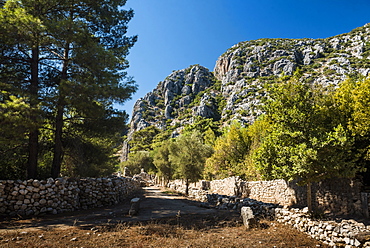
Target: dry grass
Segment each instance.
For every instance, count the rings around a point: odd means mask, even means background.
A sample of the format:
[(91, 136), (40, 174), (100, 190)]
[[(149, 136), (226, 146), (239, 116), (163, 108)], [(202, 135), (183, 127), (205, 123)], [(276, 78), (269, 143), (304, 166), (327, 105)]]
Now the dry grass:
[(174, 247), (256, 247), (260, 248), (271, 247), (328, 247), (302, 233), (281, 224), (267, 220), (262, 221), (258, 227), (248, 230), (242, 225), (240, 217), (236, 214), (221, 211), (217, 216), (193, 215), (186, 215), (146, 222), (130, 223), (107, 224), (99, 226), (80, 227), (76, 226), (63, 229), (54, 229), (35, 231), (26, 231), (21, 229), (10, 231), (2, 231), (0, 235), (0, 247), (76, 247), (80, 248), (97, 247)]

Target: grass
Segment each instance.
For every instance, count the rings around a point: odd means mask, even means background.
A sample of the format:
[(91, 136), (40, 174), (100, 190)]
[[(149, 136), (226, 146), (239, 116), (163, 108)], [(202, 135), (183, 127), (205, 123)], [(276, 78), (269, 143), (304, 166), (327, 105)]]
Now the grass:
[(228, 211), (221, 211), (216, 215), (185, 215), (145, 222), (106, 223), (105, 225), (80, 227), (76, 226), (64, 228), (39, 230), (37, 231), (27, 231), (27, 229), (9, 230), (0, 232), (0, 247), (76, 247), (80, 248), (97, 247), (130, 247), (134, 248), (147, 247), (197, 247), (201, 248), (210, 247), (255, 247), (260, 248), (271, 247), (328, 247), (302, 233), (276, 222), (269, 220), (262, 220), (258, 227), (247, 230), (243, 225), (241, 219), (237, 213), (231, 213)]

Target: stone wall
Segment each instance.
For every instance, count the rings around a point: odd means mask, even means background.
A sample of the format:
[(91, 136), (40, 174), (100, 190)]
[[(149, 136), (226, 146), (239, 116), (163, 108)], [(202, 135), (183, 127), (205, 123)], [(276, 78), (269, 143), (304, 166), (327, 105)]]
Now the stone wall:
[[(208, 208), (214, 208), (222, 210), (232, 209), (240, 211), (244, 207), (248, 207), (253, 210), (253, 215), (257, 220), (261, 218), (271, 218), (277, 221), (291, 226), (330, 246), (337, 247), (354, 248), (359, 247), (370, 248), (370, 227), (353, 219), (343, 219), (333, 216), (332, 218), (314, 219), (309, 212), (307, 207), (303, 208), (295, 208), (283, 207), (278, 204), (268, 203), (262, 201), (258, 201), (252, 198), (259, 198), (277, 203), (279, 200), (289, 205), (303, 198), (305, 188), (280, 180), (255, 182), (245, 182), (243, 183), (236, 178), (229, 178), (213, 182), (201, 181), (195, 184), (192, 184), (189, 193), (195, 199), (202, 202), (200, 206)], [(338, 196), (337, 201), (346, 197), (351, 197), (356, 196), (357, 183), (353, 181), (347, 181), (335, 182), (339, 185), (332, 186), (331, 190), (344, 190), (341, 192), (329, 191), (329, 185), (333, 185), (334, 181), (323, 184), (315, 184), (315, 189), (317, 198), (320, 199), (315, 202), (330, 206), (331, 205), (323, 201), (334, 202), (333, 197)], [(170, 182), (169, 187), (181, 192), (185, 192), (185, 187), (181, 180)], [(361, 196), (365, 199), (363, 203), (367, 206), (369, 193), (361, 193)], [(351, 198), (342, 203), (335, 202), (346, 207), (350, 204)], [(302, 195), (297, 197), (295, 194), (299, 189)], [(331, 206), (334, 210), (339, 208), (335, 206)], [(343, 188), (347, 184), (348, 189)], [(251, 198), (245, 198), (248, 194)], [(316, 189), (321, 186), (320, 190)], [(218, 190), (221, 194), (216, 193)], [(236, 192), (239, 194), (232, 194)]]
[(38, 215), (42, 213), (51, 213), (55, 214), (65, 212), (98, 207), (116, 204), (122, 201), (127, 197), (140, 189), (140, 182), (131, 178), (119, 177), (111, 178), (89, 178), (83, 179), (61, 178), (54, 179), (50, 178), (46, 180), (34, 180), (32, 179), (23, 181), (19, 180), (0, 180), (0, 215)]
[(321, 241), (325, 244), (335, 247), (347, 247), (345, 248), (363, 247), (370, 248), (370, 226), (367, 226), (363, 223), (358, 222), (352, 219), (330, 220), (315, 220), (309, 217), (308, 208), (301, 209), (291, 208), (293, 209), (279, 208), (275, 208), (275, 219), (279, 222), (292, 226), (300, 231), (305, 233), (316, 239)]
[[(236, 177), (232, 177), (221, 180), (211, 181), (202, 181), (190, 185), (189, 194), (197, 200), (202, 201), (201, 206), (209, 208), (240, 210), (244, 206), (250, 207), (257, 218), (274, 218), (279, 222), (290, 225), (299, 230), (324, 243), (334, 247), (344, 247), (348, 248), (363, 247), (370, 248), (370, 226), (352, 219), (343, 219), (333, 216), (332, 220), (318, 219), (312, 219), (307, 207), (303, 208), (294, 208), (291, 206), (306, 205), (306, 187), (300, 186), (293, 182), (287, 182), (283, 180), (264, 181), (246, 182)], [(312, 189), (315, 207), (326, 212), (338, 214), (349, 214), (364, 215), (368, 218), (368, 211), (362, 211), (361, 207), (368, 210), (370, 193), (360, 193), (360, 182), (344, 179), (334, 179), (332, 180), (327, 180), (323, 183), (317, 183), (312, 185)], [(179, 179), (171, 182), (168, 186), (173, 189), (185, 193), (185, 183)], [(286, 206), (283, 209), (280, 205)]]
[[(215, 193), (225, 195), (251, 198), (262, 202), (278, 204), (283, 206), (296, 207), (301, 207), (306, 206), (307, 198), (307, 190), (306, 186), (299, 186), (294, 182), (287, 182), (284, 180), (260, 181), (244, 181), (237, 177), (231, 177), (226, 179), (210, 181), (202, 181), (190, 185), (191, 191), (199, 195), (199, 190), (205, 190), (209, 193)], [(361, 183), (355, 180), (343, 179), (331, 179), (324, 182), (312, 184), (312, 189), (313, 207), (317, 210), (327, 213), (332, 213), (338, 215), (346, 215), (350, 214), (365, 215), (368, 210), (364, 208), (364, 198), (361, 194)], [(176, 190), (185, 192), (185, 185), (183, 181), (179, 180), (170, 182), (169, 187)]]
[[(321, 211), (325, 213), (334, 213), (338, 215), (359, 214), (363, 214), (361, 198), (361, 188), (362, 184), (358, 181), (354, 180), (339, 178), (341, 179), (328, 179), (322, 182), (312, 184), (312, 190), (313, 208)], [(264, 202), (277, 203), (284, 206), (293, 206), (302, 207), (307, 205), (307, 186), (298, 186), (296, 182), (287, 182), (283, 180), (274, 180), (272, 181), (241, 182), (242, 186), (241, 194), (251, 198), (259, 200)]]

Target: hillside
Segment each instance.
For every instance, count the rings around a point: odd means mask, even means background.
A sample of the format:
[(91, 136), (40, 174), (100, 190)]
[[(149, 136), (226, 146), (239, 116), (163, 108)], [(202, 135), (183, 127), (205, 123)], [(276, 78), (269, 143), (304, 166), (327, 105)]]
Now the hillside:
[(222, 125), (227, 125), (232, 120), (236, 119), (246, 124), (253, 122), (260, 113), (258, 106), (266, 95), (264, 88), (266, 84), (276, 81), (282, 75), (291, 75), (298, 67), (303, 73), (304, 77), (313, 82), (325, 85), (332, 84), (336, 85), (350, 75), (360, 74), (366, 76), (370, 75), (370, 23), (346, 33), (323, 39), (263, 39), (241, 42), (233, 46), (218, 58), (213, 72), (199, 65), (194, 65), (182, 70), (172, 72), (168, 77), (158, 84), (156, 88), (137, 101), (133, 109), (128, 138), (135, 132), (150, 126), (155, 126), (161, 130), (166, 130), (176, 136), (185, 125), (194, 123), (199, 117), (212, 119)]

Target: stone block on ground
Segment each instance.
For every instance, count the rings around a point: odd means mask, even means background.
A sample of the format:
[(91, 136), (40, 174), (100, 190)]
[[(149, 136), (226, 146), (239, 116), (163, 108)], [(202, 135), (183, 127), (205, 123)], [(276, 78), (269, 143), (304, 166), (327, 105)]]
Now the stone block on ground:
[(242, 216), (244, 226), (248, 229), (253, 227), (257, 224), (257, 220), (254, 215), (253, 212), (253, 210), (249, 207), (245, 207), (245, 206), (241, 208), (241, 218)]
[(141, 199), (139, 198), (133, 198), (131, 201), (131, 206), (129, 212), (129, 214), (130, 216), (137, 215), (139, 211), (140, 207), (140, 203)]

